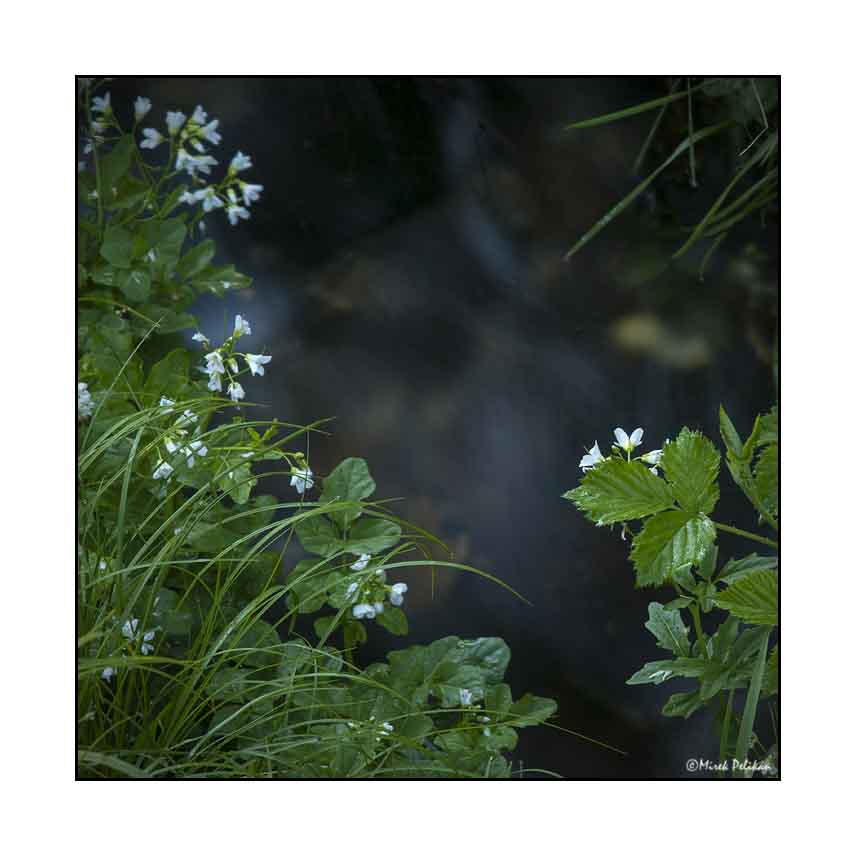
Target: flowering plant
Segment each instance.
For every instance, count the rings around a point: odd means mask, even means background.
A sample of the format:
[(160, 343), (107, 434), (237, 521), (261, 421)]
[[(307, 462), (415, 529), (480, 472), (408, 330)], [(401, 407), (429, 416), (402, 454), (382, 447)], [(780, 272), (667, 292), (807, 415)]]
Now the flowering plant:
[[(319, 428), (246, 418), (246, 384), (276, 367), (276, 357), (244, 342), (254, 335), (250, 320), (236, 314), (231, 334), (218, 343), (199, 330), (189, 310), (197, 296), (245, 288), (251, 280), (228, 265), (215, 265), (216, 245), (203, 237), (205, 216), (222, 208), (232, 226), (247, 219), (263, 188), (238, 177), (253, 164), (241, 151), (233, 156), (223, 179), (209, 184), (221, 135), (201, 105), (190, 114), (167, 111), (164, 128), (140, 127), (153, 110), (149, 98), (137, 97), (129, 130), (122, 124), (102, 84), (82, 78), (79, 95), (84, 158), (78, 162), (78, 526), (79, 769), (84, 776), (181, 777), (311, 777), (508, 777), (518, 728), (542, 723), (556, 712), (555, 701), (526, 694), (516, 702), (503, 678), (511, 655), (501, 638), (460, 639), (454, 636), (397, 651), (363, 669), (355, 665), (355, 650), (368, 639), (369, 621), (396, 635), (407, 634), (406, 584), (394, 579), (398, 568), (439, 565), (491, 576), (455, 562), (434, 562), (427, 545), (444, 545), (370, 499), (376, 487), (365, 461), (349, 457), (323, 478), (311, 470), (308, 441)], [(263, 480), (285, 476), (295, 492), (286, 502), (256, 490)], [(310, 557), (287, 569), (286, 552), (296, 538)], [(323, 611), (303, 634), (297, 620)], [(191, 352), (179, 332), (196, 329)]]
[[(769, 651), (771, 637), (778, 625), (778, 557), (768, 552), (779, 548), (776, 541), (763, 534), (746, 531), (711, 518), (719, 498), (720, 453), (708, 437), (684, 427), (674, 441), (665, 440), (662, 448), (634, 457), (633, 452), (642, 444), (644, 432), (639, 427), (629, 435), (618, 427), (610, 456), (603, 456), (597, 443), (579, 461), (584, 474), (579, 486), (563, 495), (598, 526), (621, 525), (622, 540), (631, 535), (630, 559), (635, 569), (637, 587), (672, 585), (677, 596), (666, 603), (651, 602), (646, 627), (670, 657), (649, 662), (627, 680), (627, 684), (660, 683), (677, 678), (689, 678), (697, 684), (692, 690), (672, 694), (663, 708), (663, 715), (688, 717), (712, 703), (717, 705), (720, 762), (735, 760), (745, 765), (751, 755), (766, 762), (764, 770), (776, 770), (778, 745), (765, 748), (754, 732), (759, 699), (768, 697), (775, 727), (776, 717), (773, 701), (778, 692), (778, 644)], [(754, 508), (760, 523), (778, 532), (779, 502), (779, 439), (777, 407), (755, 421), (753, 431), (744, 443), (724, 409), (720, 409), (720, 428), (730, 474)], [(765, 546), (768, 550), (719, 563), (718, 532), (729, 533)], [(745, 700), (741, 711), (734, 704), (745, 689)], [(682, 615), (687, 611), (694, 635)], [(707, 633), (702, 618), (710, 616)], [(747, 768), (732, 766), (736, 775)]]

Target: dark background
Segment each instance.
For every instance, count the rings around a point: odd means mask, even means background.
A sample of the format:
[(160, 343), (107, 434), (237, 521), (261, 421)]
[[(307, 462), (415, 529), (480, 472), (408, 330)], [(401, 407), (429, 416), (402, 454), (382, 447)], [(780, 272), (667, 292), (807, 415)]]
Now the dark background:
[[(191, 112), (197, 103), (221, 121), (220, 170), (240, 148), (255, 164), (242, 178), (266, 187), (249, 220), (232, 229), (221, 210), (205, 218), (219, 256), (256, 280), (248, 291), (200, 301), (195, 310), (202, 330), (215, 340), (237, 311), (252, 321), (254, 350), (273, 354), (266, 376), (245, 383), (249, 399), (271, 405), (266, 413), (297, 424), (335, 416), (330, 438), (312, 440), (311, 467), (322, 476), (347, 455), (367, 458), (382, 497), (405, 497), (395, 511), (447, 540), (459, 561), (486, 569), (526, 595), (533, 607), (474, 575), (441, 571), (437, 598), (425, 569), (397, 575), (410, 585), (406, 605), (412, 633), (402, 640), (372, 626), (364, 663), (393, 648), (449, 635), (502, 635), (513, 651), (509, 678), (516, 696), (530, 691), (559, 700), (559, 725), (626, 750), (624, 757), (555, 729), (525, 729), (515, 762), (572, 777), (683, 777), (687, 757), (717, 758), (718, 744), (704, 712), (687, 721), (662, 718), (658, 709), (683, 683), (629, 688), (624, 680), (659, 652), (644, 625), (649, 600), (671, 600), (672, 591), (636, 591), (620, 529), (596, 529), (559, 496), (579, 481), (578, 460), (595, 439), (608, 449), (614, 427), (645, 427), (643, 451), (659, 447), (685, 424), (717, 438), (720, 401), (743, 433), (776, 396), (769, 350), (776, 327), (778, 226), (752, 221), (722, 246), (700, 282), (698, 252), (677, 265), (667, 261), (679, 238), (662, 235), (672, 207), (703, 211), (721, 189), (732, 159), (728, 144), (698, 152), (699, 189), (689, 188), (687, 161), (679, 161), (643, 198), (567, 264), (562, 256), (581, 234), (637, 183), (631, 168), (653, 114), (595, 129), (562, 134), (562, 125), (667, 93), (665, 78), (142, 78), (123, 78), (109, 84), (119, 112), (137, 95), (151, 96), (155, 107), (143, 124), (164, 129), (167, 108)], [(725, 477), (716, 519), (751, 528), (755, 521)], [(727, 535), (720, 538), (721, 557), (753, 550)], [(670, 153), (654, 144), (648, 171)], [(285, 481), (264, 490), (291, 496)], [(662, 126), (683, 121), (677, 109)]]

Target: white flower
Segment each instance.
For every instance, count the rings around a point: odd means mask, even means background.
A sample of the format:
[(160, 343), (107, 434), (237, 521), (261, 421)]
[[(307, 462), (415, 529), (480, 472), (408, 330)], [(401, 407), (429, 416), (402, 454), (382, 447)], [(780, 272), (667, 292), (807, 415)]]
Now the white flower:
[(81, 382), (77, 384), (77, 411), (79, 419), (85, 419), (91, 416), (95, 405), (86, 383)]
[(91, 130), (94, 135), (97, 142), (103, 142), (103, 138), (96, 136), (101, 134), (105, 131), (106, 127), (104, 123), (96, 121), (91, 122)]
[(195, 192), (185, 191), (179, 196), (179, 202), (190, 205), (194, 204), (198, 201), (197, 196)]
[(224, 204), (223, 200), (219, 197), (213, 187), (208, 187), (200, 191), (197, 191), (196, 196), (197, 200), (201, 200), (203, 209), (206, 213), (218, 208), (222, 208)]
[(352, 612), (353, 617), (358, 619), (367, 618), (371, 619), (375, 617), (376, 614), (374, 609), (370, 604), (361, 603), (363, 604), (358, 604), (353, 607)]
[(198, 417), (191, 409), (186, 409), (180, 417), (176, 421), (176, 426), (186, 426), (198, 422)]
[(157, 254), (156, 249), (152, 248), (145, 254), (144, 258), (148, 261), (154, 263), (157, 259)]
[(168, 480), (173, 472), (173, 467), (168, 463), (162, 461), (153, 473), (152, 478), (156, 480), (163, 478)]
[(81, 172), (85, 171), (86, 167), (86, 165), (85, 161), (78, 161), (77, 166), (77, 172)]
[(185, 122), (187, 118), (185, 114), (179, 111), (168, 111), (166, 115), (166, 120), (168, 131), (171, 136), (176, 134), (177, 132)]
[(250, 219), (250, 212), (245, 208), (236, 204), (232, 204), (227, 207), (226, 211), (230, 225), (237, 225), (240, 219)]
[(144, 655), (148, 655), (154, 650), (154, 646), (150, 644), (154, 639), (155, 631), (151, 630), (145, 633), (143, 637), (143, 642), (141, 646), (141, 653)]
[(230, 369), (234, 373), (239, 373), (239, 366), (237, 361), (233, 356), (227, 360)]
[(134, 102), (135, 119), (138, 121), (145, 117), (146, 114), (151, 110), (152, 104), (151, 100), (146, 97), (138, 96)]
[(641, 460), (645, 463), (649, 465), (650, 470), (654, 475), (658, 475), (658, 467), (662, 458), (663, 450), (661, 449), (655, 449), (641, 456)]
[(111, 109), (110, 98), (110, 94), (108, 91), (103, 97), (99, 96), (95, 96), (92, 100), (92, 108), (93, 112), (104, 114), (108, 114)]
[(483, 735), (487, 737), (491, 737), (491, 730), (488, 726), (483, 729)]
[(172, 412), (171, 406), (175, 404), (175, 401), (169, 398), (162, 396), (159, 403), (159, 407), (167, 408), (163, 411), (167, 414)]
[(384, 721), (381, 726), (382, 729), (388, 733), (394, 732), (394, 726), (390, 723), (388, 721)]
[(191, 120), (198, 125), (204, 125), (207, 120), (207, 112), (203, 109), (201, 105), (197, 105), (191, 117)]
[(462, 706), (470, 706), (473, 700), (473, 696), (472, 692), (468, 689), (463, 688), (459, 690), (459, 694), (460, 702)]
[(233, 381), (228, 385), (227, 391), (233, 402), (237, 403), (237, 402), (245, 397), (245, 393), (243, 388), (240, 383)]
[(408, 587), (406, 583), (396, 583), (391, 588), (389, 599), (391, 604), (395, 606), (401, 606), (404, 600), (403, 595), (408, 591)]
[(263, 376), (265, 373), (264, 365), (271, 363), (272, 357), (259, 354), (250, 354), (245, 354), (245, 359), (252, 375), (256, 375)]
[(222, 391), (222, 382), (221, 375), (215, 372), (210, 373), (209, 381), (207, 387), (211, 391), (215, 391), (219, 392)]
[(377, 601), (372, 604), (374, 610), (376, 614), (380, 614), (384, 612), (384, 606), (383, 602)]
[(598, 463), (604, 460), (604, 458), (600, 450), (597, 441), (594, 445), (591, 449), (590, 448), (580, 461), (579, 465), (583, 472), (586, 472), (594, 467)]
[(292, 469), (292, 475), (290, 485), (294, 487), (298, 493), (303, 494), (307, 489), (311, 489), (314, 484), (312, 470), (308, 466), (304, 469)]
[(128, 620), (124, 623), (121, 631), (123, 636), (130, 640), (133, 640), (135, 636), (139, 622), (139, 620), (135, 618)]
[[(197, 170), (204, 174), (210, 174), (210, 167), (219, 163), (216, 159), (209, 155), (199, 156), (192, 155), (183, 148), (179, 148), (176, 160), (175, 167), (178, 171), (184, 169), (190, 176), (194, 176)], [(197, 200), (201, 197), (198, 191), (196, 195)]]
[(371, 558), (371, 554), (363, 553), (359, 557), (350, 567), (351, 570), (360, 571), (364, 570), (367, 566)]
[(201, 342), (206, 345), (210, 344), (210, 340), (201, 332), (198, 332), (191, 337), (193, 341)]
[(171, 437), (167, 437), (164, 443), (168, 453), (173, 454), (179, 447), (178, 443), (176, 443)]
[(189, 443), (183, 450), (185, 454), (188, 466), (191, 468), (194, 466), (195, 456), (203, 457), (207, 455), (207, 447), (203, 445), (202, 440), (197, 440)]
[(239, 151), (233, 158), (230, 164), (229, 171), (234, 174), (252, 167), (252, 162), (250, 157)]
[(112, 679), (115, 674), (115, 669), (112, 667), (106, 667), (101, 674), (101, 678), (108, 681)]
[(140, 149), (153, 149), (164, 141), (165, 137), (160, 132), (153, 128), (146, 128), (142, 130), (143, 138), (140, 143)]
[(215, 120), (205, 125), (199, 131), (200, 135), (209, 142), (215, 145), (220, 144), (222, 137), (216, 130), (219, 124), (219, 120)]
[(240, 182), (239, 184), (243, 198), (244, 205), (248, 206), (253, 202), (258, 200), (264, 188), (263, 185)]
[(237, 337), (244, 335), (250, 335), (252, 331), (248, 321), (239, 314), (235, 316), (234, 329), (233, 335)]
[(629, 453), (642, 443), (643, 431), (641, 427), (635, 429), (629, 437), (623, 429), (619, 427), (614, 430), (614, 434), (618, 446), (627, 453)]
[(207, 364), (205, 370), (208, 374), (225, 374), (225, 369), (221, 355), (219, 350), (214, 350), (205, 355), (206, 362)]
[(354, 582), (347, 587), (345, 594), (346, 598), (351, 598), (352, 595), (354, 595), (358, 588), (358, 583)]

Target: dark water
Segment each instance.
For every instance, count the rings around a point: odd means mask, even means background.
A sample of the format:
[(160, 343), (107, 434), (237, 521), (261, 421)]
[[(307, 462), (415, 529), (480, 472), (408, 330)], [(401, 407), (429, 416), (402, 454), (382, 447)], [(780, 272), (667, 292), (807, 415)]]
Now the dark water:
[[(627, 687), (625, 679), (658, 652), (643, 625), (655, 593), (634, 591), (627, 546), (617, 532), (591, 527), (559, 494), (577, 484), (580, 454), (596, 440), (608, 445), (614, 426), (645, 427), (645, 449), (657, 448), (685, 424), (716, 436), (720, 401), (743, 431), (775, 395), (766, 345), (774, 328), (768, 294), (775, 281), (775, 231), (747, 257), (740, 239), (723, 248), (700, 283), (697, 257), (652, 276), (675, 242), (663, 244), (649, 226), (665, 195), (685, 193), (685, 164), (567, 265), (561, 257), (578, 236), (635, 184), (630, 167), (648, 128), (646, 119), (563, 136), (561, 124), (663, 94), (663, 82), (656, 79), (160, 79), (114, 81), (113, 100), (150, 95), (158, 124), (167, 108), (190, 112), (197, 102), (221, 120), (223, 164), (238, 148), (252, 155), (255, 166), (245, 177), (266, 187), (251, 220), (233, 229), (215, 212), (207, 221), (222, 254), (256, 280), (251, 291), (198, 305), (199, 325), (212, 337), (237, 310), (252, 320), (254, 346), (275, 355), (266, 376), (247, 385), (251, 399), (270, 403), (270, 414), (300, 424), (333, 415), (332, 436), (311, 444), (311, 466), (322, 475), (347, 455), (367, 458), (382, 496), (406, 497), (397, 512), (446, 539), (458, 560), (490, 571), (527, 596), (533, 607), (475, 576), (441, 572), (439, 596), (432, 601), (427, 573), (400, 573), (410, 586), (407, 607), (412, 632), (405, 643), (376, 630), (364, 656), (374, 658), (391, 648), (447, 635), (501, 635), (513, 649), (510, 679), (516, 695), (528, 691), (558, 698), (561, 725), (629, 751), (627, 758), (547, 728), (522, 732), (517, 759), (576, 777), (680, 776), (687, 757), (716, 757), (708, 719), (700, 714), (689, 721), (663, 719), (658, 710), (677, 686)], [(718, 518), (751, 527), (751, 516), (724, 482)], [(700, 156), (701, 200), (715, 194), (718, 165)], [(720, 549), (751, 552), (725, 536)]]

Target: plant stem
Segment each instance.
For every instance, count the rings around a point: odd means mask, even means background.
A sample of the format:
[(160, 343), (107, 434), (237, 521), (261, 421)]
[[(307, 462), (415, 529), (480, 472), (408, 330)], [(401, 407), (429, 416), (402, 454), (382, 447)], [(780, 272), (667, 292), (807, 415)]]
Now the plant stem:
[(722, 762), (726, 761), (725, 754), (727, 747), (732, 715), (732, 711), (734, 692), (734, 688), (729, 691), (722, 727), (719, 756), (719, 761)]
[(709, 660), (708, 651), (706, 647), (706, 642), (701, 625), (698, 604), (694, 603), (689, 605), (689, 609), (693, 617), (696, 635), (704, 658)]
[[(744, 709), (742, 715), (736, 750), (735, 761), (748, 762), (748, 750), (753, 730), (757, 707), (763, 681), (769, 637), (772, 627), (768, 629), (762, 640), (753, 672)], [(750, 777), (750, 773), (739, 771), (736, 767), (733, 771), (733, 777)]]
[(720, 530), (752, 540), (772, 547), (778, 550), (778, 542), (760, 535), (726, 524), (713, 521), (716, 528)]

